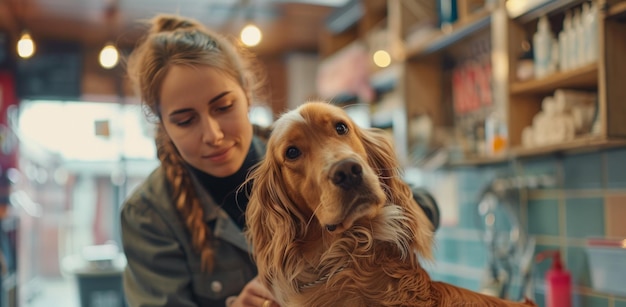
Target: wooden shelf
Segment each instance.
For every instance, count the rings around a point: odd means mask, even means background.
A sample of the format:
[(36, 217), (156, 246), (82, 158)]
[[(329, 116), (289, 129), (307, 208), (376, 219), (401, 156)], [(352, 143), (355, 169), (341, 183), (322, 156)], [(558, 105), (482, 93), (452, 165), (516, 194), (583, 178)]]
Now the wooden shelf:
[(510, 154), (512, 158), (520, 158), (544, 155), (566, 152), (572, 153), (577, 152), (595, 151), (601, 149), (624, 146), (626, 145), (626, 139), (608, 139), (602, 136), (590, 135), (583, 136), (568, 142), (558, 144), (527, 148), (519, 147), (510, 149)]
[(394, 88), (398, 81), (400, 77), (401, 72), (401, 68), (399, 64), (394, 64), (392, 65), (378, 70), (371, 74), (370, 79), (369, 77), (370, 86), (376, 90), (383, 89), (389, 89)]
[(563, 72), (558, 72), (544, 78), (531, 80), (522, 82), (516, 82), (511, 84), (510, 89), (511, 94), (515, 95), (532, 94), (550, 94), (555, 90), (561, 88), (597, 88), (598, 78), (598, 67), (597, 63), (592, 63), (579, 68)]
[(459, 167), (474, 166), (489, 165), (498, 164), (506, 162), (510, 160), (509, 154), (503, 154), (491, 157), (487, 156), (483, 157), (469, 157), (459, 161), (452, 161), (445, 166), (450, 167)]
[(626, 146), (626, 138), (621, 139), (617, 138), (613, 139), (608, 139), (601, 136), (591, 135), (580, 137), (574, 140), (563, 143), (529, 148), (519, 147), (510, 148), (507, 152), (497, 156), (489, 157), (471, 157), (458, 161), (453, 161), (446, 164), (447, 167), (453, 167), (476, 166), (498, 164), (514, 160), (563, 153), (575, 153), (595, 151), (603, 149)]
[(587, 0), (561, 0), (557, 1), (549, 0), (521, 0), (512, 2), (519, 2), (524, 5), (515, 4), (517, 6), (521, 6), (524, 10), (517, 12), (512, 12), (509, 8), (509, 12), (513, 19), (520, 23), (534, 22), (543, 15), (551, 15), (568, 10), (585, 2)]
[(466, 38), (472, 34), (488, 28), (491, 23), (491, 12), (488, 10), (482, 10), (464, 20), (461, 20), (453, 24), (449, 32), (440, 31), (425, 43), (414, 46), (406, 46), (406, 59), (422, 57), (442, 51), (459, 41)]
[(607, 13), (606, 17), (609, 18), (619, 18), (626, 17), (626, 1), (622, 1), (610, 6)]

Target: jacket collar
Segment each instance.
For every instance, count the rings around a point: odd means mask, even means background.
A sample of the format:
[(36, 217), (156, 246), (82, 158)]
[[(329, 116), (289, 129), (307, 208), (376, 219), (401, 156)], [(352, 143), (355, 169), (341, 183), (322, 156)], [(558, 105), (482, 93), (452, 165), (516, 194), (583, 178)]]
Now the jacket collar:
[[(189, 171), (197, 196), (204, 209), (204, 222), (215, 221), (215, 226), (213, 234), (216, 237), (227, 241), (245, 251), (251, 252), (250, 246), (248, 244), (243, 232), (239, 227), (222, 208), (218, 206), (214, 200), (203, 187), (193, 172)], [(265, 154), (265, 145), (261, 140), (256, 137), (253, 137), (251, 149), (256, 151), (258, 157), (264, 158)]]

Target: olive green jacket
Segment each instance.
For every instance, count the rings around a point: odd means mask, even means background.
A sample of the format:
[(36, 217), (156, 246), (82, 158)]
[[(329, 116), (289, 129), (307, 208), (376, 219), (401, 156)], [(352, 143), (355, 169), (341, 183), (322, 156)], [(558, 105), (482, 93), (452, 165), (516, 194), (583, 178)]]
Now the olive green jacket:
[[(242, 231), (223, 209), (217, 206), (210, 196), (192, 174), (192, 179), (205, 213), (205, 220), (214, 225), (213, 236), (215, 251), (215, 267), (212, 273), (202, 272), (200, 257), (193, 249), (187, 229), (181, 221), (172, 201), (171, 187), (162, 168), (159, 167), (139, 186), (125, 202), (121, 211), (122, 244), (128, 262), (123, 276), (124, 290), (127, 303), (132, 307), (167, 306), (185, 307), (190, 306), (224, 306), (224, 302), (227, 297), (239, 294), (247, 282), (256, 276), (257, 271), (250, 254), (250, 250)], [(255, 136), (251, 150), (256, 150), (259, 157), (263, 157), (265, 152), (265, 144)]]

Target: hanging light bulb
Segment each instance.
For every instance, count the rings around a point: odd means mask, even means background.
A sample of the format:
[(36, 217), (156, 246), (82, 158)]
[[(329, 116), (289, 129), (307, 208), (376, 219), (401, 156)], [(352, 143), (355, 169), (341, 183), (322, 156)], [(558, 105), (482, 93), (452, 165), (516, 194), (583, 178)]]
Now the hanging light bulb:
[(117, 49), (113, 43), (107, 43), (100, 52), (99, 57), (99, 62), (102, 67), (106, 69), (110, 69), (116, 66), (119, 60), (119, 53)]
[(388, 52), (384, 50), (379, 50), (374, 53), (373, 58), (374, 63), (379, 67), (383, 68), (389, 66), (391, 63), (391, 58)]
[(247, 24), (242, 30), (240, 34), (240, 38), (241, 40), (246, 46), (251, 47), (258, 45), (262, 39), (262, 34), (260, 30), (256, 25), (252, 24)]
[(17, 52), (20, 57), (25, 59), (29, 58), (34, 55), (36, 49), (35, 44), (31, 37), (29, 32), (27, 31), (23, 31), (21, 36), (17, 44)]

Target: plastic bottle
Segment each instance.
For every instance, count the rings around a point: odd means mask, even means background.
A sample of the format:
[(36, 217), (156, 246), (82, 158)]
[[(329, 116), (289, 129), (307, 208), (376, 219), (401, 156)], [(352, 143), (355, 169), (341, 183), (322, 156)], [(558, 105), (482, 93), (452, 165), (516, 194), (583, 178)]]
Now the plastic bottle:
[(558, 250), (552, 251), (550, 250), (537, 254), (537, 261), (539, 262), (548, 257), (552, 256), (552, 267), (546, 272), (545, 279), (546, 290), (545, 301), (545, 307), (571, 307), (572, 305), (571, 293), (572, 287), (572, 283), (571, 274), (564, 267)]
[(582, 21), (581, 22), (583, 30), (583, 39), (584, 43), (582, 44), (583, 60), (584, 64), (590, 63), (592, 60), (590, 46), (594, 45), (591, 34), (591, 26), (592, 20), (590, 3), (586, 2), (582, 6), (582, 13), (581, 17)]
[(540, 17), (538, 22), (537, 31), (533, 36), (533, 45), (535, 68), (535, 77), (540, 78), (546, 76), (550, 62), (550, 58), (553, 39), (553, 37), (548, 20), (546, 16)]
[(576, 36), (576, 22), (575, 13), (571, 13), (571, 15), (566, 14), (566, 18), (570, 17), (569, 18), (568, 23), (569, 24), (567, 32), (567, 42), (568, 46), (567, 53), (567, 61), (569, 69), (573, 69), (577, 68), (576, 58), (577, 56), (578, 39)]
[(550, 58), (548, 68), (547, 70), (547, 74), (552, 74), (557, 72), (559, 64), (559, 58), (560, 54), (559, 45), (558, 39), (553, 37), (552, 40), (550, 51)]
[(441, 29), (452, 24), (456, 21), (458, 17), (457, 6), (457, 0), (437, 0), (437, 6), (439, 18), (439, 25)]
[(598, 35), (599, 37), (598, 28), (598, 4), (595, 2), (591, 2), (587, 16), (588, 20), (588, 28), (587, 41), (588, 39), (587, 48), (587, 58), (588, 62), (594, 62), (597, 60), (598, 48)]
[(562, 71), (566, 71), (572, 68), (572, 66), (570, 63), (569, 50), (570, 46), (569, 42), (571, 29), (571, 14), (568, 10), (565, 15), (563, 23), (563, 27), (562, 31), (558, 34), (559, 42), (559, 69)]
[(485, 120), (486, 155), (492, 156), (500, 154), (506, 149), (507, 143), (507, 131), (506, 126), (500, 115), (493, 111)]
[(583, 17), (583, 13), (582, 8), (576, 10), (573, 21), (576, 33), (576, 39), (577, 37), (576, 46), (575, 59), (576, 67), (583, 66), (586, 62), (585, 45), (590, 43), (585, 36), (585, 27)]

